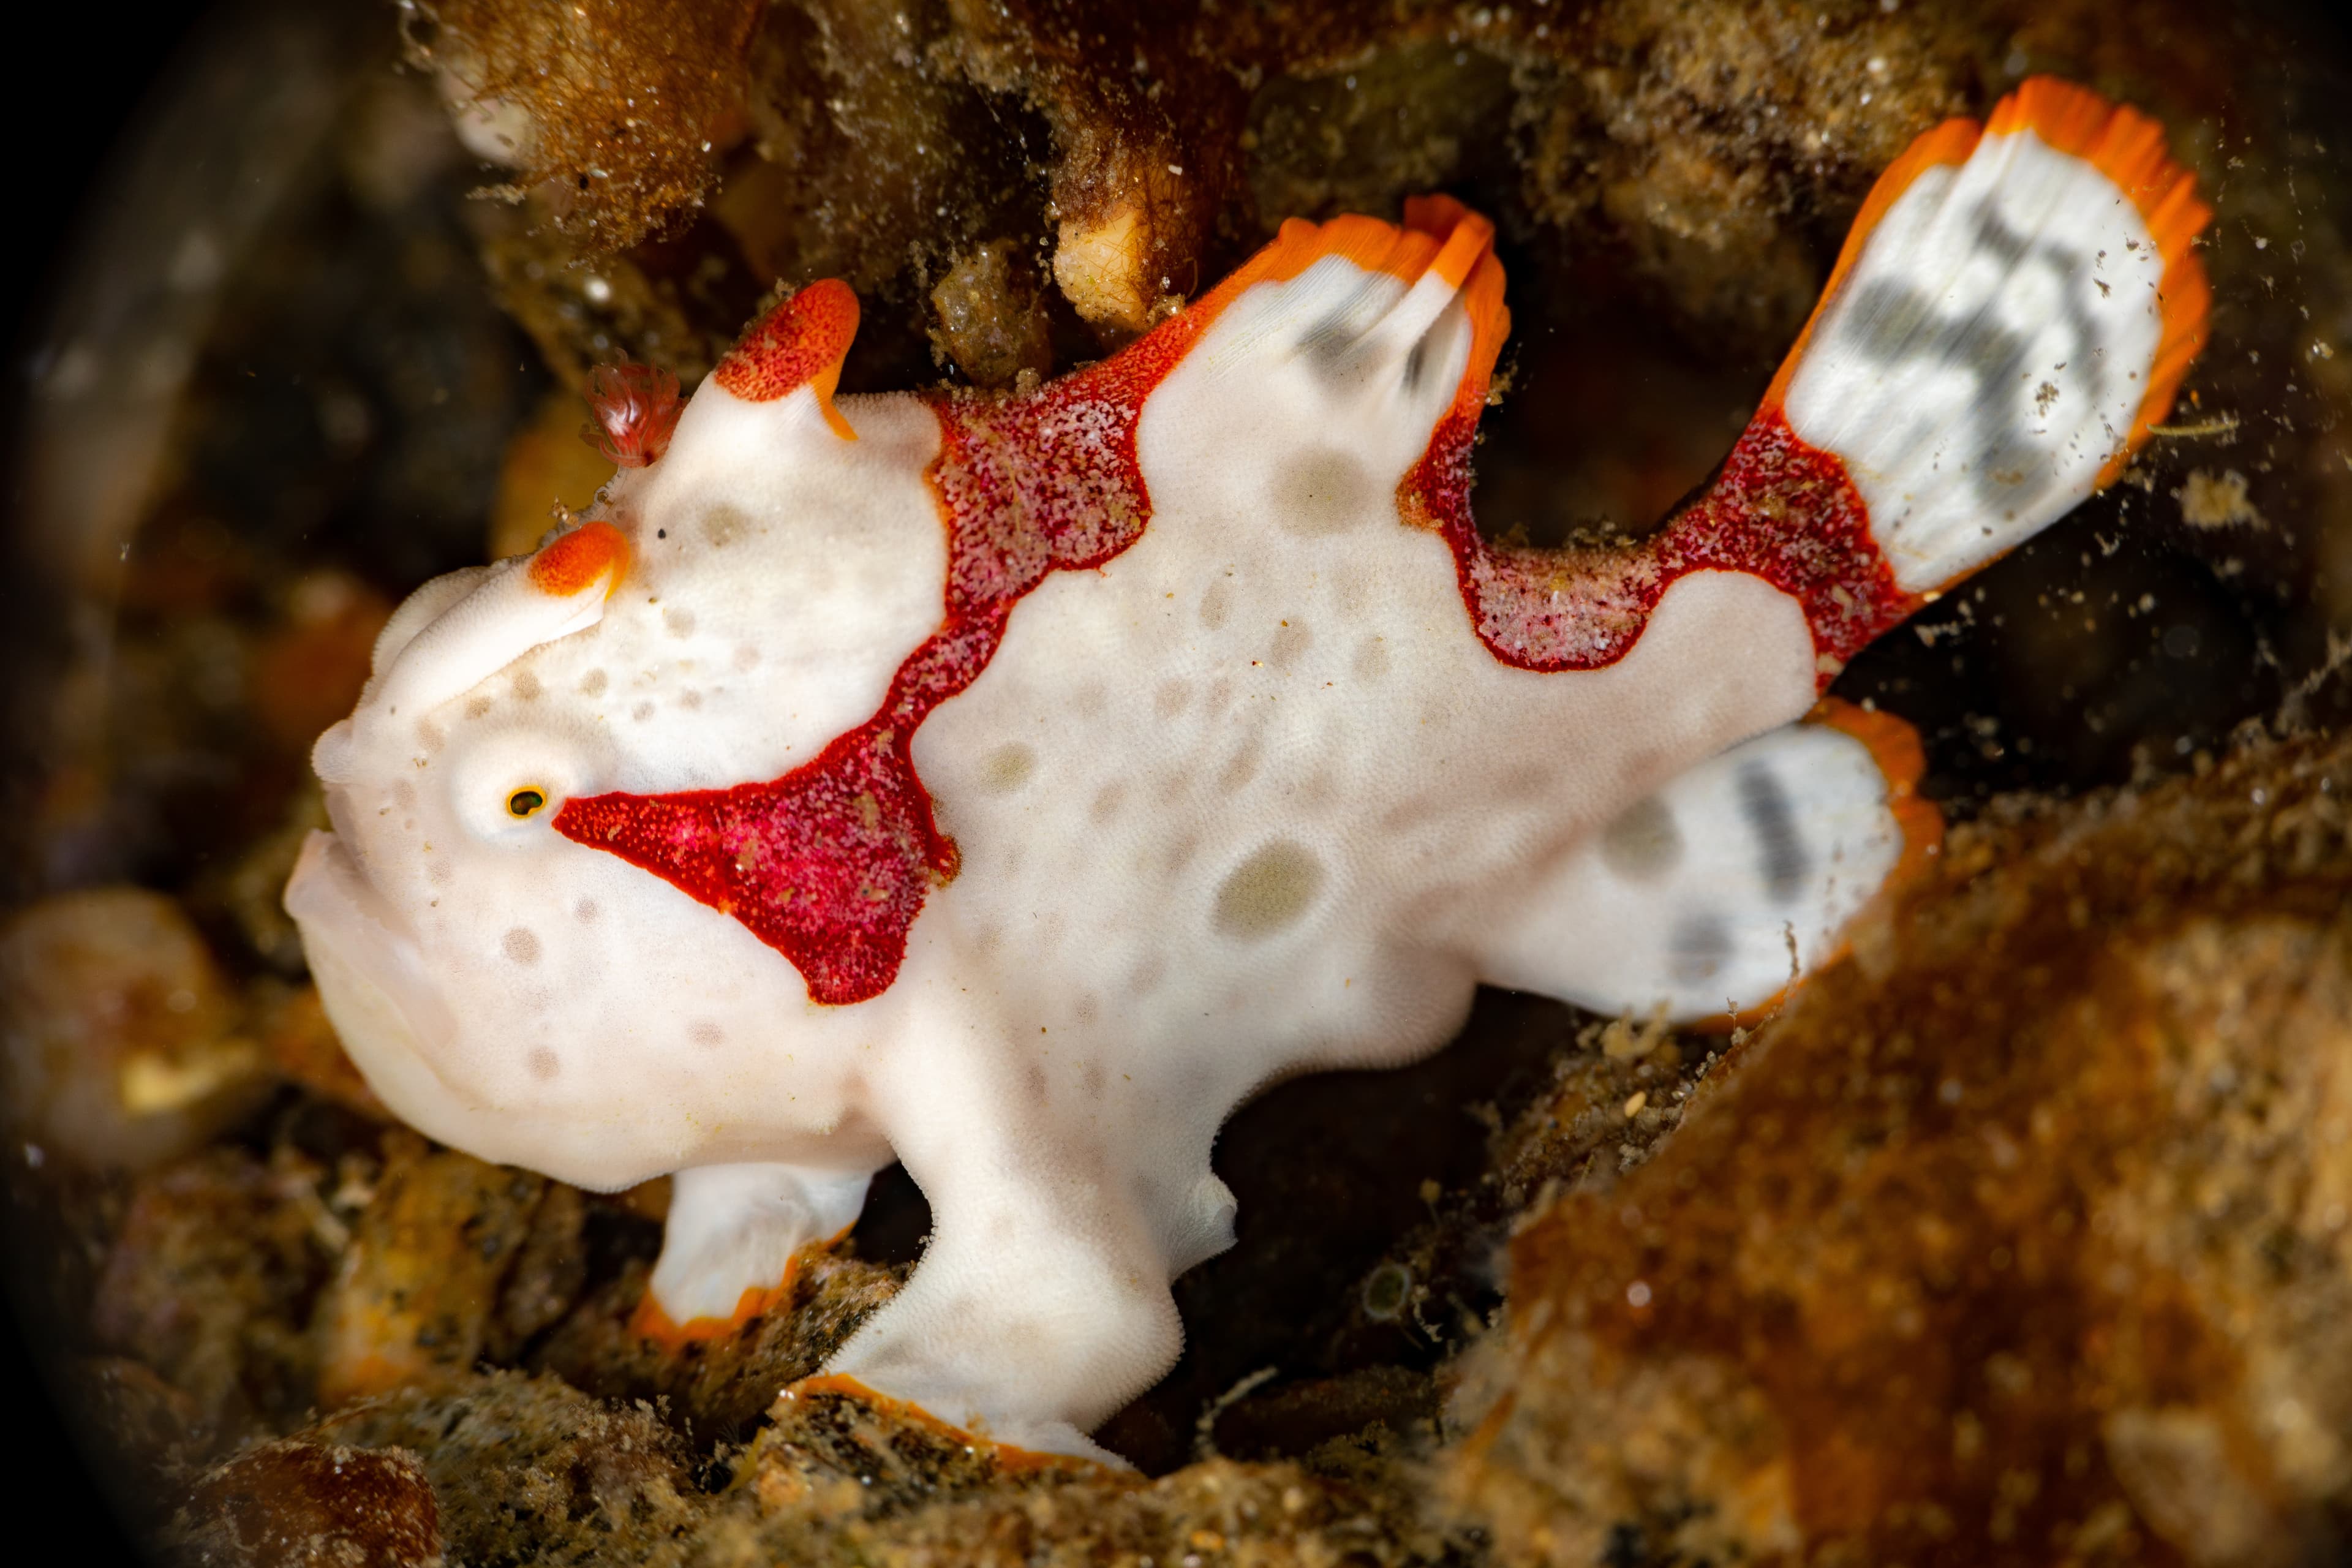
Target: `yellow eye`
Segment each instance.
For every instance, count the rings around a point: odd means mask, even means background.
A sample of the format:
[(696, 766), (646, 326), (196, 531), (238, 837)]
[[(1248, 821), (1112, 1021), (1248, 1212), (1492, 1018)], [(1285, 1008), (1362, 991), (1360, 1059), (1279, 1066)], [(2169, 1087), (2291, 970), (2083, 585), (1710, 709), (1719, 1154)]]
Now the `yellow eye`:
[(508, 798), (507, 808), (512, 816), (519, 819), (527, 818), (540, 812), (546, 805), (546, 797), (542, 792), (529, 788), (515, 790)]

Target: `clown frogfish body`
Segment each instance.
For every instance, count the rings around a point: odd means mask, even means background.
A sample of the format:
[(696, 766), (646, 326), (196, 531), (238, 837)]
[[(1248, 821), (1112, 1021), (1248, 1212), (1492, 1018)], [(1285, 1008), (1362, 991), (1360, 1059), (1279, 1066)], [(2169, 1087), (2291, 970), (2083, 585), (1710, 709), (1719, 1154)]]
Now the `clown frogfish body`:
[(1482, 981), (1616, 1010), (1704, 1016), (1755, 1007), (1838, 951), (1841, 931), (1936, 829), (1900, 723), (1819, 700), (1844, 660), (1936, 593), (2047, 525), (2117, 474), (2202, 342), (2206, 286), (2188, 245), (2207, 215), (2151, 122), (2061, 83), (2032, 81), (1994, 113), (1925, 135), (1874, 190), (1812, 321), (1711, 488), (1636, 548), (1565, 553), (1493, 545), (1471, 525), (1469, 450), (1507, 322), (1489, 225), (1442, 197), (1408, 204), (1404, 221), (1294, 222), (1235, 276), (1114, 358), (1018, 396), (833, 395), (857, 309), (840, 284), (809, 287), (761, 320), (669, 424), (658, 398), (614, 416), (624, 468), (586, 515), (527, 556), (427, 583), (384, 629), (367, 693), (316, 750), (335, 830), (312, 837), (287, 895), (332, 1019), (383, 1101), (436, 1139), (596, 1189), (677, 1176), (647, 1318), (693, 1331), (756, 1308), (801, 1246), (850, 1225), (875, 1170), (900, 1159), (932, 1203), (934, 1238), (908, 1286), (841, 1348), (827, 1370), (1010, 1444), (1063, 1452), (1170, 1365), (1181, 1340), (1168, 1281), (1230, 1243), (1234, 1204), (1209, 1161), (1219, 1125), (1258, 1086), (1303, 1070), (1406, 1063), (1445, 1040)]

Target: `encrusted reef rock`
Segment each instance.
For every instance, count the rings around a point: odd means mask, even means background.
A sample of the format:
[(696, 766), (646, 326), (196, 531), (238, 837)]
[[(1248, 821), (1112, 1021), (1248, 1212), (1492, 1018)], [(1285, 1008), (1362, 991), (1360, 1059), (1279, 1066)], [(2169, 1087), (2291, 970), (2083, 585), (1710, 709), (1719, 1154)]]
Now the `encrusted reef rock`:
[(1511, 1241), (1508, 1328), (1478, 1351), (1456, 1413), (1475, 1427), (1445, 1464), (1449, 1489), (1489, 1521), (1503, 1562), (1836, 1561), (2320, 1563), (2341, 1561), (2352, 1489), (2352, 742), (2265, 747), (2165, 787), (2000, 816), (1956, 833), (1941, 863), (1696, 1096), (1675, 1136), (1636, 1171), (1537, 1207)]

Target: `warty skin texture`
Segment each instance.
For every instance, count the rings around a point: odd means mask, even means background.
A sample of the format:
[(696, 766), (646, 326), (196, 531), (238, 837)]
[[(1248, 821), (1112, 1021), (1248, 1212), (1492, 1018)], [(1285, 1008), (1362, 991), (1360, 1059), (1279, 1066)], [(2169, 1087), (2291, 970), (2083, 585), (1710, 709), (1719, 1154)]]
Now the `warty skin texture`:
[[(1796, 354), (1850, 358), (1801, 382), (1793, 440), (1827, 426), (1874, 396), (1950, 437), (1930, 463), (2041, 462), (2027, 502), (1954, 543), (1875, 521), (1901, 468), (1873, 468), (1855, 578), (1824, 598), (1802, 528), (1816, 494), (1729, 493), (1645, 557), (1506, 563), (1541, 616), (1634, 615), (1622, 651), (1577, 665), (1522, 656), (1471, 615), (1470, 542), (1427, 525), (1457, 475), (1507, 319), (1484, 222), (1438, 202), (1385, 224), (1295, 225), (1239, 277), (1109, 365), (989, 418), (1062, 422), (1047, 458), (941, 399), (829, 395), (856, 310), (844, 290), (782, 307), (695, 395), (658, 459), (616, 477), (582, 524), (529, 557), (426, 584), (385, 630), (369, 691), (316, 752), (336, 831), (312, 837), (287, 894), (338, 1032), (385, 1103), (436, 1139), (596, 1189), (685, 1171), (653, 1301), (673, 1329), (752, 1310), (793, 1247), (845, 1226), (873, 1171), (900, 1159), (930, 1199), (936, 1229), (921, 1267), (827, 1369), (1008, 1445), (1108, 1458), (1083, 1434), (1164, 1371), (1181, 1343), (1168, 1280), (1232, 1242), (1233, 1202), (1209, 1161), (1217, 1127), (1257, 1087), (1304, 1069), (1402, 1064), (1444, 1043), (1483, 979), (1589, 1004), (1698, 1016), (1754, 1006), (1836, 951), (1841, 929), (1921, 840), (1902, 763), (1850, 724), (1806, 723), (1857, 604), (1885, 605), (1881, 631), (1929, 588), (2048, 524), (2094, 488), (2080, 426), (2034, 427), (1969, 330), (1876, 336), (1858, 359), (1839, 303), (1890, 281), (1937, 299), (1948, 235), (1900, 204), (1915, 168), (1851, 241), (1830, 305)], [(1021, 590), (958, 689), (899, 735), (943, 845), (902, 939), (847, 1000), (756, 934), (741, 900), (815, 897), (731, 837), (718, 882), (677, 869), (709, 848), (709, 796), (795, 774), (898, 700), (911, 657), (955, 617), (970, 541), (996, 528), (1012, 572), (1071, 496), (1117, 513), (1112, 548)], [(2005, 344), (2066, 302), (2096, 339), (2146, 363), (2105, 392), (2114, 454), (2126, 449), (2156, 362), (2179, 338), (2155, 303), (2035, 273)], [(2077, 249), (2117, 235), (2158, 252), (2129, 184), (2110, 203), (2041, 213)], [(2104, 177), (2051, 120), (2052, 146), (2018, 129), (1978, 155)], [(1795, 542), (1759, 569), (1729, 569), (1706, 532), (1748, 519)], [(994, 492), (940, 478), (957, 441), (1020, 479)], [(1072, 483), (1131, 466), (1141, 493)], [(869, 790), (841, 821), (896, 820)], [(1889, 209), (1901, 247), (1863, 247)], [(1757, 427), (1788, 433), (1776, 390)]]

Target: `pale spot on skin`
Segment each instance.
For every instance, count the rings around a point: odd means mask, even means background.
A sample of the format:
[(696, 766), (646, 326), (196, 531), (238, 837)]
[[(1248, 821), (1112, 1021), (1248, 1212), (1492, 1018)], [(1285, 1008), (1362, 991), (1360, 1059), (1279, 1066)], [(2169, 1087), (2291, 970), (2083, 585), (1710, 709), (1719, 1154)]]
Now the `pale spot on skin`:
[(1381, 679), (1390, 668), (1390, 656), (1384, 640), (1376, 636), (1367, 638), (1360, 647), (1352, 662), (1352, 670), (1356, 678), (1369, 682)]
[(576, 919), (584, 923), (592, 923), (599, 918), (600, 910), (594, 900), (583, 898), (577, 902), (573, 911)]
[(697, 1020), (689, 1025), (688, 1032), (689, 1040), (697, 1046), (708, 1048), (717, 1047), (724, 1042), (724, 1034), (718, 1025), (708, 1020)]
[(1375, 485), (1361, 463), (1344, 453), (1328, 449), (1308, 452), (1286, 466), (1273, 482), (1271, 506), (1276, 523), (1286, 532), (1302, 537), (1324, 537), (1351, 531), (1373, 511)]
[(1212, 585), (1202, 599), (1199, 611), (1200, 623), (1208, 630), (1214, 631), (1221, 629), (1229, 618), (1231, 605), (1231, 590), (1228, 584), (1221, 580)]
[(1263, 752), (1262, 739), (1253, 734), (1239, 749), (1221, 772), (1216, 782), (1218, 790), (1229, 794), (1239, 792), (1256, 776)]
[(1130, 983), (1130, 994), (1139, 999), (1147, 997), (1156, 990), (1165, 978), (1167, 966), (1165, 954), (1156, 952), (1147, 956), (1138, 964)]
[(681, 706), (689, 710), (698, 710), (702, 706), (703, 700), (702, 695), (698, 690), (689, 689), (681, 694), (679, 700)]
[(760, 662), (760, 654), (757, 648), (747, 644), (738, 646), (732, 655), (731, 663), (738, 671), (749, 671)]
[(1123, 781), (1114, 781), (1098, 791), (1091, 803), (1090, 813), (1093, 820), (1098, 824), (1107, 823), (1117, 815), (1126, 795), (1126, 786)]
[(1293, 618), (1278, 626), (1271, 641), (1266, 657), (1267, 662), (1278, 670), (1288, 670), (1311, 645), (1311, 635), (1298, 620)]
[(542, 694), (543, 688), (538, 677), (531, 671), (525, 669), (517, 672), (513, 678), (511, 685), (514, 695), (519, 699), (524, 700), (535, 700)]
[(541, 948), (540, 941), (530, 929), (518, 926), (509, 930), (502, 938), (501, 948), (505, 955), (514, 963), (526, 965), (535, 963), (541, 956)]
[(1263, 940), (1296, 923), (1308, 910), (1325, 878), (1321, 861), (1305, 847), (1290, 840), (1278, 840), (1258, 849), (1226, 877), (1217, 892), (1213, 919), (1217, 930), (1240, 940)]
[(712, 506), (702, 515), (699, 525), (704, 537), (715, 548), (725, 548), (741, 541), (752, 531), (752, 521), (745, 512), (730, 505), (720, 503)]
[(446, 859), (437, 859), (428, 863), (426, 869), (427, 881), (436, 887), (448, 887), (454, 879), (455, 873), (453, 864)]
[(489, 698), (478, 696), (468, 700), (464, 710), (464, 716), (468, 720), (478, 720), (488, 715), (492, 710), (493, 705)]
[(1684, 852), (1684, 840), (1672, 812), (1657, 796), (1650, 796), (1629, 807), (1603, 829), (1599, 845), (1603, 861), (1618, 876), (1629, 881), (1647, 881), (1663, 875), (1677, 865)]
[(670, 635), (679, 637), (691, 637), (696, 626), (696, 620), (691, 611), (682, 607), (672, 606), (665, 609), (663, 615), (664, 624)]
[(651, 719), (656, 711), (656, 705), (650, 701), (639, 701), (631, 711), (631, 719), (641, 722)]
[(591, 669), (585, 673), (579, 683), (578, 689), (583, 696), (594, 697), (604, 692), (609, 684), (607, 673), (600, 668)]
[(527, 1066), (532, 1077), (542, 1081), (552, 1080), (561, 1072), (561, 1064), (555, 1053), (543, 1047), (531, 1048), (527, 1057)]
[(416, 794), (414, 785), (405, 781), (396, 782), (392, 792), (394, 804), (403, 809), (413, 809), (416, 801)]
[(1007, 794), (1018, 789), (1032, 777), (1035, 765), (1035, 754), (1032, 748), (1022, 742), (1011, 742), (995, 749), (985, 757), (981, 766), (981, 782), (982, 788), (992, 794)]
[(1154, 694), (1154, 715), (1162, 721), (1171, 721), (1181, 714), (1191, 699), (1191, 688), (1188, 682), (1180, 679), (1171, 679), (1161, 682)]

